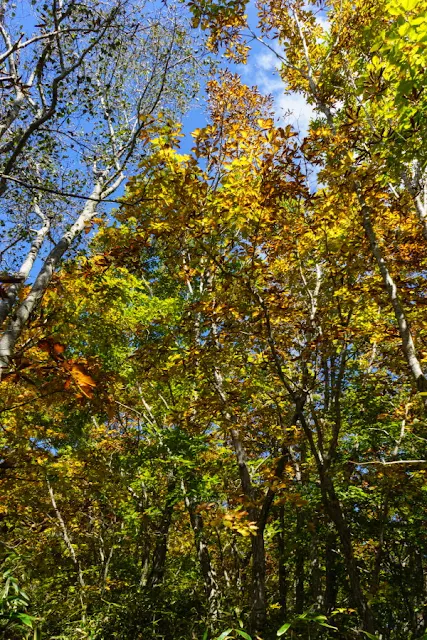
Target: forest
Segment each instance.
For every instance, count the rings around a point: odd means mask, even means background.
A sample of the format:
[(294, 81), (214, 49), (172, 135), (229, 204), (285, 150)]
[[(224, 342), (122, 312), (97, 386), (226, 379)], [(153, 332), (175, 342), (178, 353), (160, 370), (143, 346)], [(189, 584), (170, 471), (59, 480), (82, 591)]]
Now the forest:
[[(0, 637), (6, 640), (323, 640), (427, 640), (427, 147), (427, 0), (149, 0), (0, 0)], [(266, 92), (256, 71), (268, 60), (276, 95)], [(305, 123), (292, 116), (298, 103), (308, 115)]]

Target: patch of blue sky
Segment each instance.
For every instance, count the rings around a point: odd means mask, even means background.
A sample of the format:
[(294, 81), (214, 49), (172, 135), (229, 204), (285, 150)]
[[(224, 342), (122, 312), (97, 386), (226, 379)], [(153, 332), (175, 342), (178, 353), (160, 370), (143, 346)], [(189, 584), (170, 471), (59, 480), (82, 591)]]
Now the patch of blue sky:
[[(278, 40), (266, 40), (261, 34), (258, 26), (259, 18), (255, 2), (251, 0), (247, 5), (246, 12), (248, 17), (249, 31), (244, 32), (244, 37), (250, 47), (247, 64), (233, 64), (223, 56), (218, 67), (228, 69), (240, 75), (243, 81), (250, 86), (256, 86), (261, 93), (272, 97), (275, 122), (277, 126), (291, 125), (297, 133), (300, 143), (307, 134), (310, 121), (320, 115), (301, 93), (287, 91), (284, 83), (280, 76), (280, 69), (286, 58), (286, 51), (280, 44)], [(189, 153), (193, 145), (191, 133), (194, 129), (205, 126), (207, 117), (205, 100), (206, 96), (206, 89), (204, 80), (202, 80), (200, 92), (196, 99), (197, 105), (192, 108), (184, 118), (184, 138), (180, 147), (184, 153)], [(308, 184), (311, 191), (315, 191), (318, 185), (317, 177), (318, 171), (317, 167), (305, 165)], [(329, 31), (329, 24), (326, 12), (318, 9), (315, 14), (316, 19), (325, 31)], [(314, 10), (312, 4), (309, 9)]]
[[(262, 94), (272, 96), (275, 116), (277, 125), (291, 124), (302, 138), (306, 135), (310, 120), (316, 115), (313, 106), (309, 105), (301, 94), (286, 92), (284, 84), (280, 77), (279, 71), (285, 52), (277, 41), (269, 41), (267, 46), (249, 34), (251, 49), (247, 65), (232, 65), (226, 58), (221, 59), (220, 66), (240, 74), (244, 82), (252, 86), (256, 85)], [(205, 126), (207, 122), (206, 95), (206, 78), (202, 72), (199, 78), (200, 88), (197, 95), (189, 95), (190, 108), (183, 117), (183, 137), (181, 147), (182, 153), (189, 153), (194, 143), (191, 133), (194, 129)], [(31, 2), (25, 1), (17, 3), (15, 10), (17, 29), (30, 36), (37, 24), (35, 9)], [(67, 176), (75, 171), (82, 172), (84, 168), (78, 147), (73, 149), (69, 154), (64, 166), (58, 169), (58, 177), (60, 181), (63, 173), (64, 191), (68, 182)], [(251, 30), (258, 36), (257, 24), (258, 20), (257, 10), (254, 2), (249, 2), (247, 12)], [(82, 129), (90, 136), (93, 123), (88, 119), (80, 119), (72, 123), (72, 128)], [(312, 189), (316, 187), (316, 172), (314, 168), (310, 168), (309, 182)], [(316, 18), (324, 28), (328, 28), (327, 16), (319, 12)], [(122, 182), (112, 199), (117, 199), (123, 196), (126, 184)], [(30, 282), (41, 267), (41, 257), (36, 260), (30, 278)], [(103, 210), (109, 214), (118, 205), (113, 202), (103, 204)], [(137, 172), (136, 164), (129, 168), (128, 175)], [(92, 234), (87, 234), (82, 243), (86, 245)], [(83, 184), (80, 196), (84, 194), (86, 185)], [(193, 93), (194, 89), (189, 86), (188, 91)], [(92, 176), (87, 176), (89, 181)]]

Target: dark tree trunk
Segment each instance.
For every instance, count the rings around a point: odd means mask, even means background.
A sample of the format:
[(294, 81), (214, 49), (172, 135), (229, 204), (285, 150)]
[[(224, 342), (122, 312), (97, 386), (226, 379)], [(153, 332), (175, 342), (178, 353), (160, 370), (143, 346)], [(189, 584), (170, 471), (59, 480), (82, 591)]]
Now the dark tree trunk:
[(174, 494), (176, 486), (176, 481), (172, 474), (171, 474), (168, 480), (167, 495), (166, 502), (159, 528), (156, 533), (156, 542), (153, 557), (152, 568), (147, 583), (148, 588), (153, 588), (161, 584), (164, 576), (167, 552), (168, 535), (171, 523), (175, 500)]
[(351, 598), (354, 606), (357, 610), (363, 622), (364, 631), (374, 634), (376, 627), (372, 613), (369, 607), (361, 587), (359, 572), (353, 550), (350, 530), (345, 518), (342, 508), (337, 496), (331, 479), (323, 474), (320, 475), (322, 495), (323, 501), (328, 514), (336, 528), (340, 541), (349, 581)]
[(185, 503), (189, 513), (190, 521), (193, 531), (196, 550), (200, 565), (201, 570), (204, 580), (205, 588), (208, 604), (209, 617), (214, 620), (218, 617), (219, 611), (218, 612), (220, 596), (215, 570), (212, 565), (208, 546), (204, 534), (204, 529), (203, 518), (196, 510), (195, 505), (187, 493), (183, 483), (183, 488), (185, 499)]
[(314, 604), (315, 608), (323, 613), (324, 609), (324, 596), (322, 588), (320, 553), (320, 546), (317, 532), (318, 522), (316, 517), (314, 520), (314, 531), (311, 538), (310, 553), (310, 575), (309, 584), (310, 604)]
[(304, 546), (302, 543), (302, 539), (305, 519), (302, 510), (298, 508), (296, 523), (296, 534), (297, 546), (295, 554), (295, 612), (300, 615), (304, 610), (305, 596), (304, 586), (305, 580), (305, 553)]
[(336, 545), (337, 543), (335, 534), (331, 532), (327, 535), (325, 554), (325, 568), (326, 578), (324, 599), (325, 605), (325, 613), (329, 613), (336, 608), (337, 595), (338, 591), (338, 581), (336, 557)]
[(282, 504), (279, 509), (279, 514), (280, 532), (278, 536), (278, 566), (279, 588), (279, 597), (280, 611), (282, 619), (286, 619), (287, 613), (287, 577), (285, 563), (285, 530), (284, 511), (284, 507)]
[(252, 586), (253, 592), (252, 599), (251, 622), (251, 630), (253, 634), (262, 631), (266, 622), (266, 597), (265, 578), (266, 574), (265, 557), (265, 552), (263, 531), (258, 531), (257, 534), (252, 536)]

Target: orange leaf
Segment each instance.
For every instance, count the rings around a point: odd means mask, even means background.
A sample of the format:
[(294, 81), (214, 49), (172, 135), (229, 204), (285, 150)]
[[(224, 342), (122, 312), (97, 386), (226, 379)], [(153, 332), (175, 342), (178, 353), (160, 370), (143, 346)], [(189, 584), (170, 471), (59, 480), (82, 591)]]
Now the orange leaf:
[(52, 345), (53, 351), (56, 355), (58, 355), (62, 354), (65, 350), (65, 345), (64, 345), (60, 343), (55, 343)]
[(93, 397), (92, 387), (96, 387), (96, 383), (94, 379), (89, 375), (85, 371), (82, 365), (75, 363), (71, 364), (71, 375), (74, 380), (84, 395), (89, 398)]

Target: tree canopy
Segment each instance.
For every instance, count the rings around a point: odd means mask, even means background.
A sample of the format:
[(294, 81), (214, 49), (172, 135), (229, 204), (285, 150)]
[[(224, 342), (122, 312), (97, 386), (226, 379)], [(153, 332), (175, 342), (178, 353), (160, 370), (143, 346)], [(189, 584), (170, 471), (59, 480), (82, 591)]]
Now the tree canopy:
[[(0, 628), (4, 638), (202, 640), (295, 638), (397, 640), (427, 638), (426, 440), (427, 384), (426, 250), (427, 218), (425, 79), (427, 64), (427, 5), (425, 0), (326, 1), (272, 0), (258, 4), (259, 25), (251, 25), (245, 1), (190, 1), (187, 17), (176, 17), (183, 6), (118, 3), (57, 3), (39, 5), (32, 34), (20, 34), (9, 2), (0, 10), (0, 25), (5, 48), (0, 60), (0, 83), (6, 97), (1, 112), (4, 151), (1, 177), (3, 226), (0, 358), (0, 533)], [(300, 133), (276, 115), (271, 97), (246, 84), (244, 68), (255, 42), (276, 56), (284, 92), (302, 95), (315, 111), (307, 131)], [(198, 83), (204, 85), (205, 122), (185, 135), (183, 114)]]

